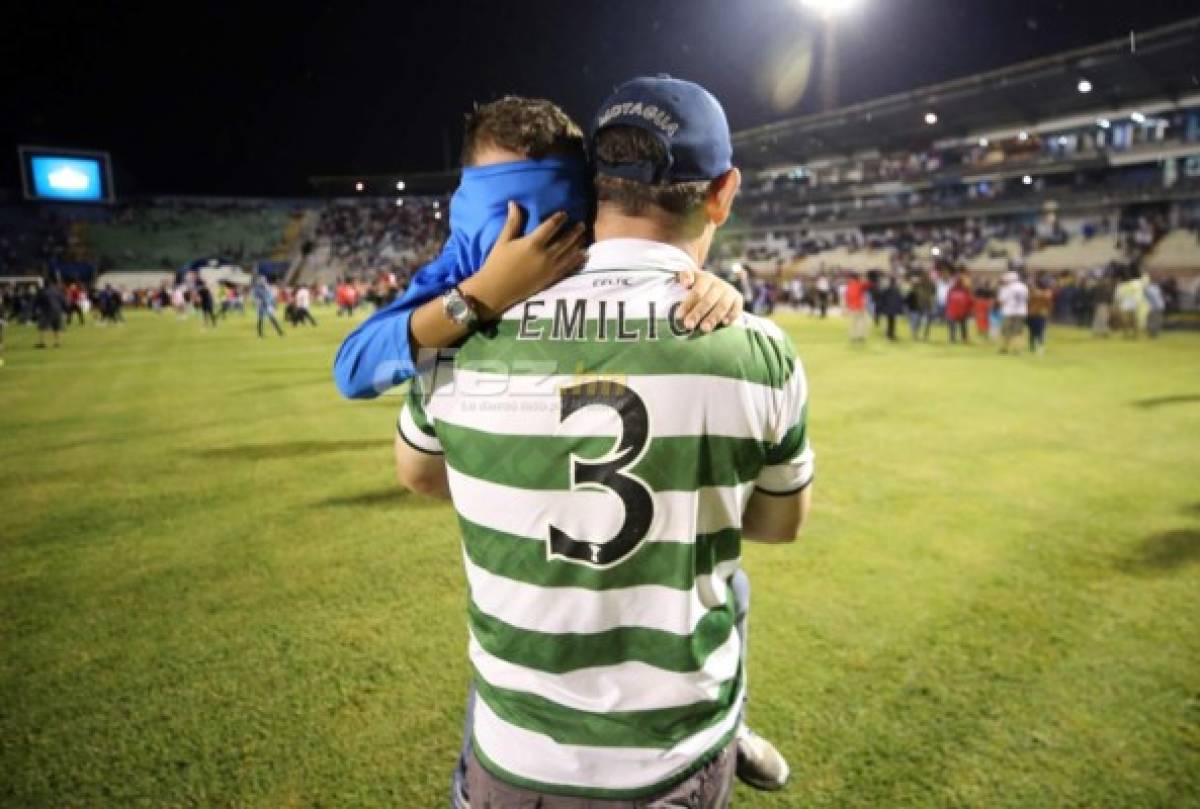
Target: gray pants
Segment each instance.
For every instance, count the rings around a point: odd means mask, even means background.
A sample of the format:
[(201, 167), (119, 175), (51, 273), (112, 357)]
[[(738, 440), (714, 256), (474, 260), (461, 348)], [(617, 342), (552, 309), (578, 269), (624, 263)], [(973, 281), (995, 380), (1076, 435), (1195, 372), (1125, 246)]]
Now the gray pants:
[(495, 778), (482, 767), (472, 751), (466, 767), (471, 809), (725, 809), (730, 805), (736, 764), (736, 742), (730, 742), (726, 747), (694, 774), (681, 783), (656, 796), (631, 800), (606, 800), (549, 795), (514, 786)]
[[(478, 809), (479, 805), (474, 800), (474, 786), (469, 777), (471, 763), (475, 761), (472, 745), (474, 701), (477, 697), (473, 683), (468, 692), (466, 707), (462, 750), (452, 776), (450, 809), (465, 809), (464, 793), (469, 796), (471, 809)], [(751, 591), (748, 576), (740, 567), (730, 580), (737, 620), (736, 629), (742, 643), (742, 665), (745, 672), (748, 652), (748, 617)], [(652, 803), (630, 804), (601, 801), (590, 804), (583, 802), (562, 804), (558, 803), (539, 804), (535, 802), (523, 804), (498, 803), (494, 806), (543, 807), (570, 807), (576, 809), (587, 807), (621, 807), (628, 806), (663, 807), (719, 807), (727, 804)], [(679, 786), (681, 790), (695, 779), (689, 779)], [(734, 764), (729, 765), (732, 774)], [(737, 760), (734, 754), (730, 760)]]

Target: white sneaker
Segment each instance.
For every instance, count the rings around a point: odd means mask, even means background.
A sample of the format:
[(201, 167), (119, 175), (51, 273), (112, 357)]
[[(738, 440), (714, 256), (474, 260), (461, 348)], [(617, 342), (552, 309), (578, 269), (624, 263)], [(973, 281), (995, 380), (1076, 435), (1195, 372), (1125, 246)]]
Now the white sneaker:
[(787, 762), (774, 745), (749, 729), (746, 724), (742, 722), (737, 733), (736, 742), (737, 759), (736, 764), (736, 776), (748, 785), (756, 789), (766, 791), (775, 791), (784, 787), (790, 775), (790, 770)]

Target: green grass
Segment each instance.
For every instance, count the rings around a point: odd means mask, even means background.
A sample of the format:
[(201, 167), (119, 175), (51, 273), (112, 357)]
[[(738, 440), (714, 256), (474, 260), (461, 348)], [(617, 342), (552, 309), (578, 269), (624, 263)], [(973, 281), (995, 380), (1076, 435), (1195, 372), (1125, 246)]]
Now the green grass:
[[(331, 354), (346, 326), (326, 310), (319, 329), (258, 341), (247, 318), (204, 334), (196, 322), (133, 312), (127, 327), (71, 329), (61, 350), (33, 351), (30, 330), (11, 327), (0, 388), (0, 805), (13, 807), (440, 806), (457, 748), (466, 681), (464, 590), (455, 525), (449, 508), (396, 490), (390, 459), (397, 398), (350, 404), (339, 399), (328, 377)], [(1052, 328), (1047, 356), (1001, 357), (985, 346), (845, 344), (843, 324), (783, 316), (805, 360), (811, 384), (811, 434), (819, 455), (815, 512), (800, 544), (744, 550), (753, 588), (750, 722), (789, 756), (795, 773), (788, 791), (770, 797), (739, 788), (736, 806), (1187, 806), (1200, 800), (1200, 336), (1170, 334), (1157, 342), (1094, 341), (1084, 334)]]

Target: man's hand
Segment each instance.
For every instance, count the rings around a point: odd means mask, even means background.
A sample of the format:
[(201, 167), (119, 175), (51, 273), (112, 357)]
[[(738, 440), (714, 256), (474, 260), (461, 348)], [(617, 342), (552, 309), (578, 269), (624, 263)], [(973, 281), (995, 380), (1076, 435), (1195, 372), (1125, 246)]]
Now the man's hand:
[(586, 226), (579, 222), (565, 232), (559, 234), (567, 220), (566, 213), (559, 212), (548, 218), (526, 237), (517, 238), (522, 229), (523, 213), (516, 203), (510, 201), (505, 224), (496, 242), (478, 273), (465, 281), (459, 287), (478, 303), (482, 320), (493, 319), (512, 306), (539, 292), (581, 266), (586, 257), (585, 246)]
[(708, 271), (682, 270), (677, 277), (680, 283), (689, 290), (678, 313), (687, 329), (699, 328), (703, 333), (711, 332), (718, 324), (728, 325), (741, 315), (744, 305), (743, 295), (737, 288)]

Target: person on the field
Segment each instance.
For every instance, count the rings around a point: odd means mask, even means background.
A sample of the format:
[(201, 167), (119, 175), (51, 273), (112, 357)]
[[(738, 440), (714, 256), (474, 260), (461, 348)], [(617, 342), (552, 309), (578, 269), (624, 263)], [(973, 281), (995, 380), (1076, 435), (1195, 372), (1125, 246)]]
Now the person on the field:
[(845, 290), (845, 307), (849, 314), (849, 333), (851, 342), (858, 343), (865, 342), (869, 329), (869, 321), (866, 309), (867, 288), (868, 283), (855, 271), (847, 282)]
[(1120, 327), (1123, 334), (1127, 339), (1136, 339), (1141, 329), (1141, 309), (1146, 306), (1144, 282), (1140, 275), (1135, 274), (1130, 276), (1116, 287), (1114, 300), (1120, 322)]
[(1028, 288), (1020, 279), (1019, 275), (1014, 271), (1008, 271), (1003, 277), (1002, 285), (997, 294), (997, 301), (1002, 319), (1001, 324), (1001, 353), (1019, 353), (1013, 343), (1019, 344), (1019, 340), (1024, 332), (1027, 318), (1029, 293)]
[[(451, 289), (496, 311), (520, 301), (554, 281), (580, 262), (581, 227), (537, 248), (533, 240), (542, 226), (565, 232), (564, 221), (571, 217), (581, 222), (589, 217), (592, 206), (591, 179), (585, 168), (582, 133), (570, 118), (547, 100), (507, 97), (481, 107), (469, 117), (464, 140), (464, 166), (461, 184), (450, 205), (451, 237), (439, 257), (414, 275), (404, 297), (374, 315), (345, 340), (335, 362), (335, 376), (344, 395), (367, 398), (411, 376), (419, 351), (452, 346), (471, 331), (447, 316)], [(687, 327), (705, 332), (741, 313), (743, 294), (709, 273), (688, 268), (679, 271), (677, 281), (689, 291), (678, 314)], [(508, 219), (524, 212), (528, 260), (515, 265), (483, 261)], [(742, 774), (751, 777), (756, 768), (768, 768), (775, 749), (756, 736), (746, 734)], [(466, 752), (451, 792), (461, 805)], [(734, 589), (741, 594), (750, 591), (743, 572), (735, 574)], [(748, 609), (748, 602), (739, 602), (739, 610)], [(561, 209), (569, 216), (551, 215)]]
[(1053, 310), (1054, 300), (1054, 294), (1051, 287), (1052, 282), (1050, 278), (1044, 275), (1038, 278), (1029, 294), (1027, 323), (1029, 334), (1029, 348), (1031, 353), (1041, 354), (1045, 352), (1045, 338), (1048, 321)]
[(886, 339), (894, 342), (898, 339), (896, 333), (896, 325), (897, 317), (901, 315), (904, 309), (903, 296), (897, 278), (893, 275), (889, 275), (885, 278), (881, 278), (877, 286), (879, 292), (875, 295), (877, 316), (883, 316), (886, 320)]
[[(831, 297), (831, 285), (829, 279), (823, 271), (818, 276), (815, 283), (817, 302), (817, 307), (820, 318), (826, 319)], [(865, 312), (865, 296), (863, 311)]]
[(196, 282), (196, 290), (202, 315), (202, 325), (215, 328), (217, 324), (217, 320), (215, 312), (213, 294), (203, 279), (198, 278)]
[(994, 294), (990, 281), (980, 281), (972, 293), (972, 311), (976, 327), (977, 334), (983, 339), (996, 339), (990, 327), (991, 314), (994, 304)]
[(68, 327), (71, 323), (73, 317), (77, 317), (79, 325), (85, 325), (84, 310), (81, 301), (86, 298), (86, 293), (80, 284), (73, 282), (68, 286), (66, 295), (67, 305), (65, 315), (65, 322)]
[(269, 320), (279, 336), (283, 337), (284, 333), (274, 314), (276, 302), (275, 294), (263, 275), (257, 275), (252, 286), (251, 295), (255, 304), (257, 313), (257, 333), (260, 339), (264, 337), (264, 320)]
[(948, 297), (952, 284), (951, 280), (947, 274), (939, 271), (935, 271), (935, 317), (940, 321), (946, 321), (946, 309)]
[(920, 339), (928, 340), (932, 323), (935, 305), (935, 287), (927, 271), (920, 271), (912, 285), (907, 297), (908, 315), (913, 341)]
[(337, 316), (340, 317), (344, 315), (352, 318), (358, 302), (358, 292), (355, 286), (349, 280), (343, 280), (337, 287), (336, 295), (337, 307)]
[[(774, 542), (794, 539), (808, 504), (813, 463), (805, 426), (807, 387), (789, 340), (771, 322), (742, 314), (730, 327), (698, 335), (679, 320), (685, 293), (674, 277), (704, 263), (715, 231), (728, 217), (741, 177), (731, 166), (729, 130), (717, 101), (697, 85), (659, 77), (628, 82), (604, 105), (593, 130), (597, 170), (596, 240), (583, 270), (505, 312), (468, 302), (467, 323), (487, 327), (466, 341), (448, 373), (435, 372), (432, 391), (415, 384), (400, 420), (396, 455), (401, 481), (416, 491), (452, 498), (461, 518), (471, 601), (471, 655), (478, 690), (468, 774), (472, 806), (581, 807), (598, 798), (611, 808), (641, 806), (727, 807), (737, 755), (753, 755), (764, 744), (742, 724), (743, 636), (735, 627), (741, 610), (731, 592), (740, 534)], [(555, 221), (524, 238), (514, 209), (487, 262), (514, 271), (547, 251)], [(722, 436), (756, 436), (762, 451), (750, 460), (705, 442), (719, 422)], [(510, 379), (485, 408), (474, 407), (467, 391), (497, 375)], [(580, 442), (600, 435), (614, 441), (612, 460), (584, 460)], [(773, 772), (760, 771), (763, 788), (780, 787), (787, 779), (785, 761)], [(511, 374), (537, 359), (536, 375)], [(547, 376), (544, 365), (557, 359), (559, 372)], [(530, 396), (554, 405), (529, 409)], [(653, 644), (633, 641), (654, 632)]]
[(969, 343), (968, 325), (973, 313), (973, 300), (969, 289), (962, 275), (958, 275), (954, 280), (947, 294), (945, 306), (945, 315), (948, 325), (950, 342), (955, 343), (960, 336), (964, 345)]
[(300, 286), (296, 288), (293, 297), (293, 305), (295, 309), (295, 321), (294, 325), (299, 326), (306, 322), (315, 327), (317, 323), (310, 310), (311, 302), (311, 292), (307, 286)]
[(1146, 299), (1148, 311), (1146, 326), (1147, 335), (1151, 338), (1157, 338), (1162, 331), (1166, 307), (1165, 299), (1161, 288), (1155, 279), (1151, 276), (1146, 276), (1146, 283), (1144, 293)]
[(65, 309), (67, 305), (65, 297), (58, 283), (47, 281), (37, 292), (34, 299), (34, 309), (36, 316), (38, 331), (38, 341), (34, 347), (41, 349), (46, 348), (46, 335), (50, 332), (53, 336), (53, 344), (55, 348), (60, 347), (60, 336), (63, 329), (63, 318)]

